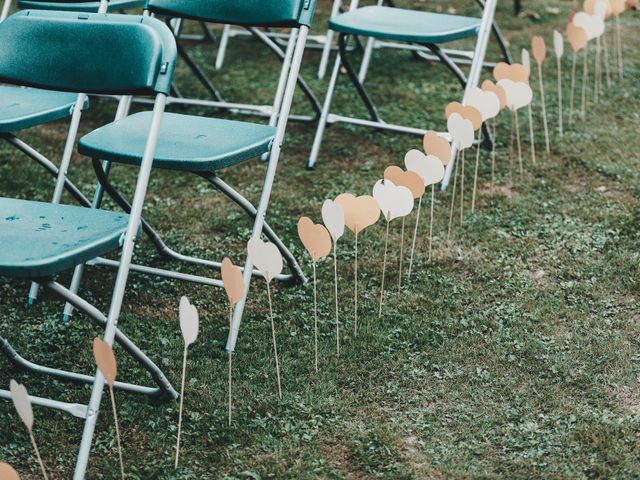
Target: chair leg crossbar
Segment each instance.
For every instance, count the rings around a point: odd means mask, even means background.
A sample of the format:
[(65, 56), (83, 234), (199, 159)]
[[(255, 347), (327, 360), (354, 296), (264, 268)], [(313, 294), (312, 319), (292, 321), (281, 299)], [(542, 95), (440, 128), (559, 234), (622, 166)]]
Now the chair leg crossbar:
[[(142, 394), (155, 398), (177, 400), (179, 395), (159, 367), (126, 336), (117, 328), (113, 339), (149, 373), (157, 386), (153, 387), (142, 386), (123, 382), (115, 382), (114, 387), (120, 390)], [(32, 362), (19, 355), (6, 338), (0, 337), (0, 350), (16, 368), (34, 373), (43, 374), (78, 383), (93, 384), (95, 380), (94, 376), (47, 367)], [(104, 328), (107, 324), (107, 318), (102, 312), (88, 302), (53, 280), (41, 279), (39, 283), (48, 288), (86, 314), (98, 325)], [(86, 418), (88, 405), (74, 403), (62, 402), (46, 398), (31, 396), (32, 403), (36, 405), (61, 410), (80, 418)], [(11, 399), (11, 393), (6, 390), (0, 390), (0, 398)]]

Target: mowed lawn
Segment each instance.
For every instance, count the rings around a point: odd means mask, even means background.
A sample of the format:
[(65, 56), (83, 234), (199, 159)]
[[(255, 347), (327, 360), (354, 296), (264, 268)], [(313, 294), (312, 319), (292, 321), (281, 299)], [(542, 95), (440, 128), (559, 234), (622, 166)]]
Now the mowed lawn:
[[(577, 118), (559, 138), (555, 59), (550, 50), (544, 71), (552, 153), (545, 157), (536, 73), (532, 78), (538, 163), (530, 164), (526, 115), (520, 114), (525, 173), (509, 182), (509, 114), (499, 116), (496, 184), (491, 186), (489, 153), (482, 152), (477, 213), (470, 215), (471, 162), (467, 161), (465, 224), (454, 221), (450, 244), (446, 243), (450, 192), (436, 194), (433, 261), (427, 262), (428, 196), (424, 200), (412, 276), (397, 292), (400, 221), (392, 222), (383, 315), (377, 316), (385, 225), (382, 221), (360, 235), (360, 333), (353, 336), (353, 235), (347, 232), (338, 245), (338, 264), (342, 350), (336, 356), (332, 256), (319, 263), (320, 372), (313, 370), (313, 286), (274, 285), (273, 302), (285, 395), (278, 400), (265, 284), (253, 281), (234, 359), (232, 428), (226, 425), (227, 363), (223, 347), (228, 330), (226, 296), (222, 290), (131, 274), (119, 326), (164, 368), (171, 381), (179, 387), (183, 344), (177, 319), (179, 297), (186, 294), (200, 311), (201, 333), (189, 354), (180, 468), (173, 468), (179, 404), (156, 403), (134, 394), (116, 393), (127, 479), (305, 479), (310, 478), (477, 479), (631, 479), (640, 477), (640, 179), (638, 13), (628, 12), (622, 16), (625, 80), (614, 78), (597, 105), (590, 94), (586, 119)], [(317, 170), (304, 169), (316, 126), (294, 122), (290, 124), (267, 218), (311, 275), (311, 262), (297, 239), (296, 222), (304, 214), (319, 222), (322, 201), (342, 193), (369, 194), (387, 165), (401, 165), (405, 151), (421, 147), (421, 138), (341, 125), (328, 127)], [(144, 213), (172, 246), (185, 253), (243, 262), (251, 225), (241, 211), (194, 176), (154, 170)], [(0, 332), (25, 356), (40, 363), (92, 373), (91, 340), (102, 332), (81, 314), (65, 325), (58, 321), (63, 302), (45, 291), (36, 307), (25, 309), (26, 281), (0, 280)], [(377, 50), (366, 83), (386, 120), (443, 131), (445, 104), (462, 98), (459, 86), (442, 66), (416, 59), (407, 51)], [(232, 38), (223, 70), (213, 72), (214, 45), (188, 44), (228, 100), (270, 102), (279, 64), (268, 50), (249, 38)], [(52, 479), (71, 477), (83, 422), (64, 413), (35, 407), (34, 432)], [(572, 1), (525, 1), (525, 17), (513, 18), (511, 1), (503, 0), (496, 14), (516, 59), (533, 34), (543, 34), (550, 49), (553, 29), (563, 30)], [(0, 143), (0, 195), (49, 200), (54, 185), (50, 176), (5, 143)], [(24, 479), (41, 478), (28, 435), (9, 401), (0, 402), (0, 460), (11, 462)], [(119, 472), (113, 420), (106, 395), (96, 430), (87, 478), (117, 479)], [(82, 403), (88, 400), (90, 388), (19, 372), (5, 358), (0, 359), (0, 384), (6, 388), (12, 378), (24, 383), (31, 394)], [(265, 165), (253, 161), (220, 173), (223, 178), (254, 200), (258, 198)], [(23, 133), (22, 137), (58, 162), (68, 123), (60, 122)], [(89, 269), (81, 292), (103, 310), (107, 309), (115, 272), (103, 266)], [(81, 128), (84, 133), (109, 121), (115, 112), (114, 101), (94, 99)], [(90, 196), (95, 183), (89, 159), (75, 155), (69, 176)], [(345, 114), (366, 113), (343, 75), (333, 105)], [(315, 80), (319, 51), (307, 50), (302, 72), (321, 101), (328, 82)], [(122, 380), (149, 384), (148, 377), (116, 346)], [(477, 14), (472, 1), (398, 2), (422, 8), (457, 8), (458, 13)], [(113, 182), (130, 196), (134, 184), (135, 168), (114, 166)], [(175, 80), (185, 93), (204, 96), (182, 62)], [(165, 267), (146, 239), (137, 246), (136, 261)], [(331, 2), (322, 0), (313, 31), (323, 32)], [(568, 44), (564, 67), (564, 96), (568, 100), (571, 59)], [(294, 111), (302, 113), (309, 109), (298, 91)], [(214, 274), (191, 266), (174, 265), (183, 272)], [(213, 115), (212, 110), (171, 108), (176, 111)]]

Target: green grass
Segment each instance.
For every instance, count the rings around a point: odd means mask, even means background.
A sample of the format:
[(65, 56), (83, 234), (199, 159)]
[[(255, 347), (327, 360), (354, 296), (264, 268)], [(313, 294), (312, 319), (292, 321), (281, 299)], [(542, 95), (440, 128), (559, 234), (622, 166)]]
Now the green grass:
[[(547, 97), (552, 139), (552, 156), (544, 159), (539, 104), (535, 107), (539, 164), (531, 166), (525, 140), (525, 176), (507, 186), (509, 115), (499, 117), (498, 186), (489, 185), (489, 160), (483, 152), (478, 210), (454, 227), (451, 245), (445, 244), (450, 193), (437, 194), (434, 261), (426, 262), (427, 216), (423, 216), (414, 273), (399, 294), (395, 290), (401, 224), (392, 223), (384, 316), (377, 315), (384, 232), (383, 222), (363, 232), (360, 245), (362, 334), (353, 338), (353, 237), (348, 233), (338, 246), (343, 352), (336, 357), (331, 257), (319, 264), (320, 373), (313, 373), (312, 286), (275, 287), (274, 302), (284, 390), (283, 400), (277, 399), (265, 284), (253, 283), (234, 361), (234, 422), (226, 427), (226, 359), (222, 347), (228, 332), (224, 291), (131, 274), (120, 326), (179, 384), (183, 348), (176, 313), (180, 296), (187, 294), (200, 311), (201, 335), (190, 351), (180, 469), (172, 469), (178, 410), (176, 403), (154, 403), (135, 395), (117, 393), (125, 466), (129, 479), (367, 478), (527, 478), (638, 478), (640, 474), (640, 309), (639, 302), (640, 192), (637, 81), (639, 72), (637, 14), (623, 16), (626, 69), (625, 81), (615, 80), (599, 104), (590, 104), (586, 121), (579, 120), (559, 139), (553, 57), (546, 63)], [(303, 214), (319, 222), (321, 202), (344, 191), (367, 194), (388, 164), (400, 164), (405, 151), (420, 146), (420, 138), (340, 125), (328, 128), (317, 171), (304, 170), (314, 131), (313, 125), (296, 123), (289, 129), (269, 211), (269, 220), (311, 274), (311, 266), (296, 236), (296, 221)], [(193, 176), (154, 171), (144, 212), (171, 244), (191, 254), (242, 261), (251, 225), (239, 211)], [(24, 309), (27, 283), (3, 279), (0, 288), (0, 330), (21, 352), (40, 363), (87, 372), (92, 371), (91, 340), (101, 332), (80, 315), (67, 327), (56, 320), (63, 303), (47, 292), (33, 309)], [(371, 64), (368, 85), (386, 120), (443, 130), (443, 105), (460, 97), (458, 86), (441, 66), (414, 60), (408, 52), (377, 51)], [(228, 99), (269, 101), (278, 68), (270, 53), (251, 40), (233, 39), (223, 71), (215, 73), (216, 83)], [(60, 412), (35, 408), (35, 432), (44, 460), (54, 478), (68, 478), (73, 468), (83, 422)], [(498, 16), (516, 58), (533, 33), (543, 33), (550, 47), (552, 29), (562, 29), (572, 2), (524, 2), (540, 18), (512, 18), (510, 1), (501, 2)], [(4, 144), (0, 144), (0, 193), (27, 198), (49, 199), (53, 182), (33, 163)], [(13, 464), (24, 478), (40, 478), (27, 434), (9, 402), (0, 402), (0, 458)], [(112, 417), (105, 397), (94, 440), (87, 478), (119, 478)], [(31, 394), (81, 402), (88, 400), (89, 388), (18, 372), (5, 360), (0, 360), (0, 384), (6, 386), (12, 377), (25, 384)], [(23, 137), (57, 161), (67, 126), (62, 122), (23, 133)], [(253, 161), (224, 173), (223, 178), (256, 200), (264, 167)], [(105, 310), (115, 272), (93, 267), (87, 275), (82, 294)], [(110, 120), (115, 111), (114, 102), (95, 100), (82, 126), (84, 133)], [(70, 175), (89, 195), (94, 181), (88, 159), (76, 157)], [(334, 105), (349, 114), (363, 111), (342, 77)], [(319, 53), (307, 51), (303, 73), (321, 100), (327, 84), (314, 79)], [(116, 347), (122, 380), (148, 383), (147, 377)], [(116, 165), (112, 174), (117, 186), (131, 193), (135, 169)], [(212, 47), (194, 44), (191, 48), (212, 74)], [(137, 260), (162, 266), (145, 240), (136, 253)], [(314, 30), (325, 25), (329, 2), (322, 1)], [(181, 66), (177, 81), (193, 83)], [(298, 94), (295, 111), (308, 108)], [(183, 272), (203, 271), (182, 265)], [(545, 7), (560, 6), (558, 15)]]

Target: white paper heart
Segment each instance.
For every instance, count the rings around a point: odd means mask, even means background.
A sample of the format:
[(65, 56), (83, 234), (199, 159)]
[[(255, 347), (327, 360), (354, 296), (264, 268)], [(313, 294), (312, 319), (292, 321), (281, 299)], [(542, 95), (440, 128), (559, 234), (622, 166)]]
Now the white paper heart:
[(426, 155), (422, 152), (413, 148), (405, 154), (404, 163), (407, 170), (417, 173), (423, 180), (426, 187), (440, 182), (444, 176), (445, 170), (444, 165), (440, 159), (433, 155)]
[(490, 91), (484, 91), (480, 88), (474, 86), (465, 96), (465, 104), (474, 107), (481, 112), (484, 121), (493, 118), (499, 114), (500, 108), (500, 101), (496, 94)]
[(34, 420), (31, 403), (26, 389), (23, 385), (16, 382), (15, 380), (11, 379), (10, 382), (10, 391), (12, 400), (15, 408), (19, 416), (27, 428), (30, 433), (32, 431)]
[(607, 12), (609, 8), (609, 2), (604, 0), (598, 0), (595, 5), (594, 10), (594, 14), (604, 20), (606, 18)]
[(379, 205), (383, 215), (388, 222), (396, 218), (406, 216), (412, 211), (414, 203), (413, 195), (409, 189), (403, 186), (396, 186), (389, 180), (378, 180), (373, 188), (373, 196)]
[(557, 58), (562, 58), (562, 57), (564, 53), (564, 40), (562, 34), (556, 30), (554, 30), (553, 35), (553, 37), (554, 51)]
[(463, 118), (462, 116), (457, 113), (453, 113), (447, 120), (447, 129), (452, 138), (457, 144), (458, 148), (462, 150), (472, 146), (474, 137), (474, 131), (472, 122)]
[(280, 274), (283, 268), (283, 261), (281, 253), (273, 243), (269, 242), (264, 242), (259, 238), (251, 238), (247, 244), (247, 249), (250, 260), (255, 265), (257, 269), (261, 271), (269, 283), (275, 276)]
[(199, 329), (199, 317), (198, 312), (195, 306), (191, 304), (186, 296), (182, 296), (179, 305), (179, 318), (180, 326), (186, 347), (195, 342), (197, 338)]
[(523, 48), (521, 54), (521, 62), (524, 67), (529, 75), (530, 75), (531, 69), (531, 64), (529, 51), (527, 49)]
[(507, 97), (507, 106), (513, 111), (519, 110), (521, 108), (530, 104), (533, 98), (533, 92), (529, 85), (523, 82), (514, 82), (508, 79), (503, 79), (498, 82), (505, 90)]
[(334, 245), (340, 237), (343, 236), (345, 229), (345, 214), (342, 206), (332, 200), (328, 199), (323, 202), (321, 210), (322, 219), (325, 226), (331, 235)]
[(604, 33), (605, 29), (604, 19), (597, 14), (591, 15), (581, 11), (575, 14), (573, 18), (573, 24), (584, 29), (587, 35), (588, 40), (594, 39), (600, 36)]

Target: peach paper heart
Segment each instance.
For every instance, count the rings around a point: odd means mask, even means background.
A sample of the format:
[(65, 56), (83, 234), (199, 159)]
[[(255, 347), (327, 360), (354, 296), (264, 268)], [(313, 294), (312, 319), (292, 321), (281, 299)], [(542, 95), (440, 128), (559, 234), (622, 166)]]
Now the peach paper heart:
[(102, 373), (109, 386), (113, 388), (117, 374), (117, 364), (114, 353), (111, 347), (108, 343), (97, 337), (93, 341), (93, 353), (96, 365)]
[(369, 195), (364, 195), (356, 197), (352, 194), (348, 193), (344, 193), (335, 198), (335, 202), (342, 206), (345, 214), (345, 225), (355, 234), (359, 233), (366, 228), (376, 223), (380, 216), (380, 208), (375, 198)]
[(567, 24), (566, 33), (567, 39), (575, 53), (583, 49), (587, 46), (588, 39), (586, 31), (581, 27), (577, 26), (571, 22)]
[(542, 65), (546, 57), (546, 45), (543, 37), (539, 36), (533, 36), (531, 42), (531, 49), (533, 56), (536, 61), (538, 65)]
[(500, 108), (501, 110), (505, 108), (507, 104), (507, 100), (506, 93), (501, 86), (494, 83), (490, 80), (485, 80), (482, 84), (482, 90), (486, 91), (490, 91), (494, 93), (498, 97), (500, 104)]
[(309, 217), (301, 217), (297, 226), (298, 234), (302, 243), (309, 253), (313, 261), (316, 262), (330, 253), (332, 245), (331, 237), (329, 232), (322, 224), (315, 224)]
[(222, 262), (221, 267), (221, 275), (223, 283), (223, 286), (227, 294), (231, 307), (233, 307), (237, 302), (241, 300), (244, 293), (244, 284), (242, 271), (239, 267), (235, 266), (229, 258), (225, 257)]
[(388, 166), (384, 172), (384, 179), (389, 180), (398, 186), (404, 186), (410, 190), (414, 199), (419, 198), (425, 193), (425, 186), (422, 177), (415, 172), (411, 171), (406, 171), (397, 166)]
[(20, 480), (18, 473), (8, 464), (0, 461), (0, 479), (5, 480)]
[(511, 80), (515, 82), (520, 82), (529, 83), (529, 76), (525, 68), (522, 64), (515, 63), (510, 65), (504, 62), (500, 62), (494, 67), (493, 74), (494, 78), (498, 81), (505, 79)]
[(482, 125), (482, 115), (480, 111), (474, 107), (470, 106), (464, 106), (458, 102), (450, 102), (447, 106), (445, 110), (445, 117), (448, 119), (453, 113), (457, 113), (463, 118), (471, 121), (474, 131), (477, 131)]
[(447, 165), (451, 159), (452, 153), (450, 144), (447, 139), (439, 135), (434, 131), (427, 131), (423, 138), (423, 146), (424, 152), (428, 155), (432, 155), (440, 159), (443, 165)]

